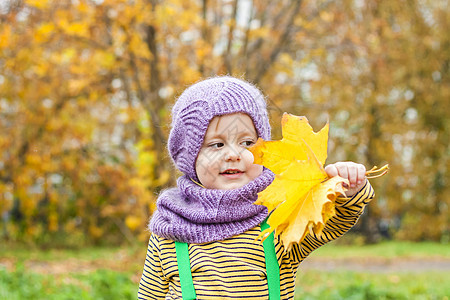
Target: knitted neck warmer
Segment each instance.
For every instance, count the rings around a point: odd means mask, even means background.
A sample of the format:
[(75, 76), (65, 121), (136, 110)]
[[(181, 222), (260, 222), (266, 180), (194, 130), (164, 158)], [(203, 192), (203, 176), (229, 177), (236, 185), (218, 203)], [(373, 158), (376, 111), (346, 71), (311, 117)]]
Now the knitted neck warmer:
[(197, 244), (211, 242), (225, 239), (244, 232), (254, 227), (263, 221), (267, 216), (267, 210), (265, 206), (253, 204), (257, 199), (257, 194), (266, 188), (274, 180), (274, 174), (269, 170), (264, 168), (262, 174), (254, 180), (240, 188), (232, 190), (226, 190), (206, 189), (196, 184), (185, 175), (178, 179), (176, 188), (165, 190), (159, 197), (157, 201), (157, 210), (150, 221), (149, 229), (158, 235), (171, 240)]

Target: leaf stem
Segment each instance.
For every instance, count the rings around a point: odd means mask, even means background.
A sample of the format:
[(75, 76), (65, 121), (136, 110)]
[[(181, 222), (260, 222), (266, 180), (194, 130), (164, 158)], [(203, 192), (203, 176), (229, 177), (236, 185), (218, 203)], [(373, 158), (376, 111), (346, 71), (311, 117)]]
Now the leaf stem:
[(379, 168), (376, 166), (373, 167), (373, 168), (366, 172), (366, 176), (368, 179), (377, 178), (382, 176), (389, 172), (389, 164), (387, 164), (380, 168)]

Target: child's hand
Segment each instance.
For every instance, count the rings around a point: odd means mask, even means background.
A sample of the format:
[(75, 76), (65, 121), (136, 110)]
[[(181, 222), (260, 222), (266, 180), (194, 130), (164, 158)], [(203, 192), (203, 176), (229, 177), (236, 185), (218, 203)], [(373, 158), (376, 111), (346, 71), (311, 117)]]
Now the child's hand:
[(344, 187), (348, 189), (345, 196), (350, 197), (357, 193), (364, 185), (366, 180), (366, 169), (364, 165), (351, 162), (339, 162), (325, 166), (325, 170), (329, 177), (333, 177), (337, 175), (349, 180), (350, 187), (344, 184)]

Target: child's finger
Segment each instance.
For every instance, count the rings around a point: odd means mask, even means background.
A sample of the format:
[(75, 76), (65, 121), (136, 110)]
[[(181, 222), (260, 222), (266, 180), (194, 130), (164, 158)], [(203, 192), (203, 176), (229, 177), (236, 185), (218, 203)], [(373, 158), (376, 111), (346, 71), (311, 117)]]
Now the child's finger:
[(357, 180), (357, 184), (359, 185), (365, 182), (366, 176), (366, 169), (364, 165), (360, 164), (358, 164), (357, 167), (357, 173), (358, 171)]
[(356, 186), (358, 179), (358, 169), (356, 165), (349, 165), (348, 168), (348, 178), (350, 185), (350, 187), (354, 188)]
[(328, 164), (325, 168), (325, 171), (329, 177), (333, 177), (338, 175), (338, 171), (335, 165), (333, 164), (329, 165)]
[(347, 163), (341, 162), (335, 164), (337, 168), (339, 176), (345, 179), (349, 179), (348, 167)]

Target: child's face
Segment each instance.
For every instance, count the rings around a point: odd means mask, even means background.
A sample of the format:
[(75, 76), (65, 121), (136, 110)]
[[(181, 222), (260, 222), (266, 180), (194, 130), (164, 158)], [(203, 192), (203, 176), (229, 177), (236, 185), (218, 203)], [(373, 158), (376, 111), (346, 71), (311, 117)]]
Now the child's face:
[(240, 113), (235, 113), (227, 115), (214, 117), (211, 121), (206, 132), (203, 144), (196, 161), (196, 170), (197, 176), (203, 186), (210, 189), (220, 189), (224, 190), (235, 189), (243, 186), (257, 177), (262, 173), (263, 167), (259, 165), (253, 164), (253, 155), (246, 149), (257, 141), (257, 133), (252, 121), (248, 115)]

